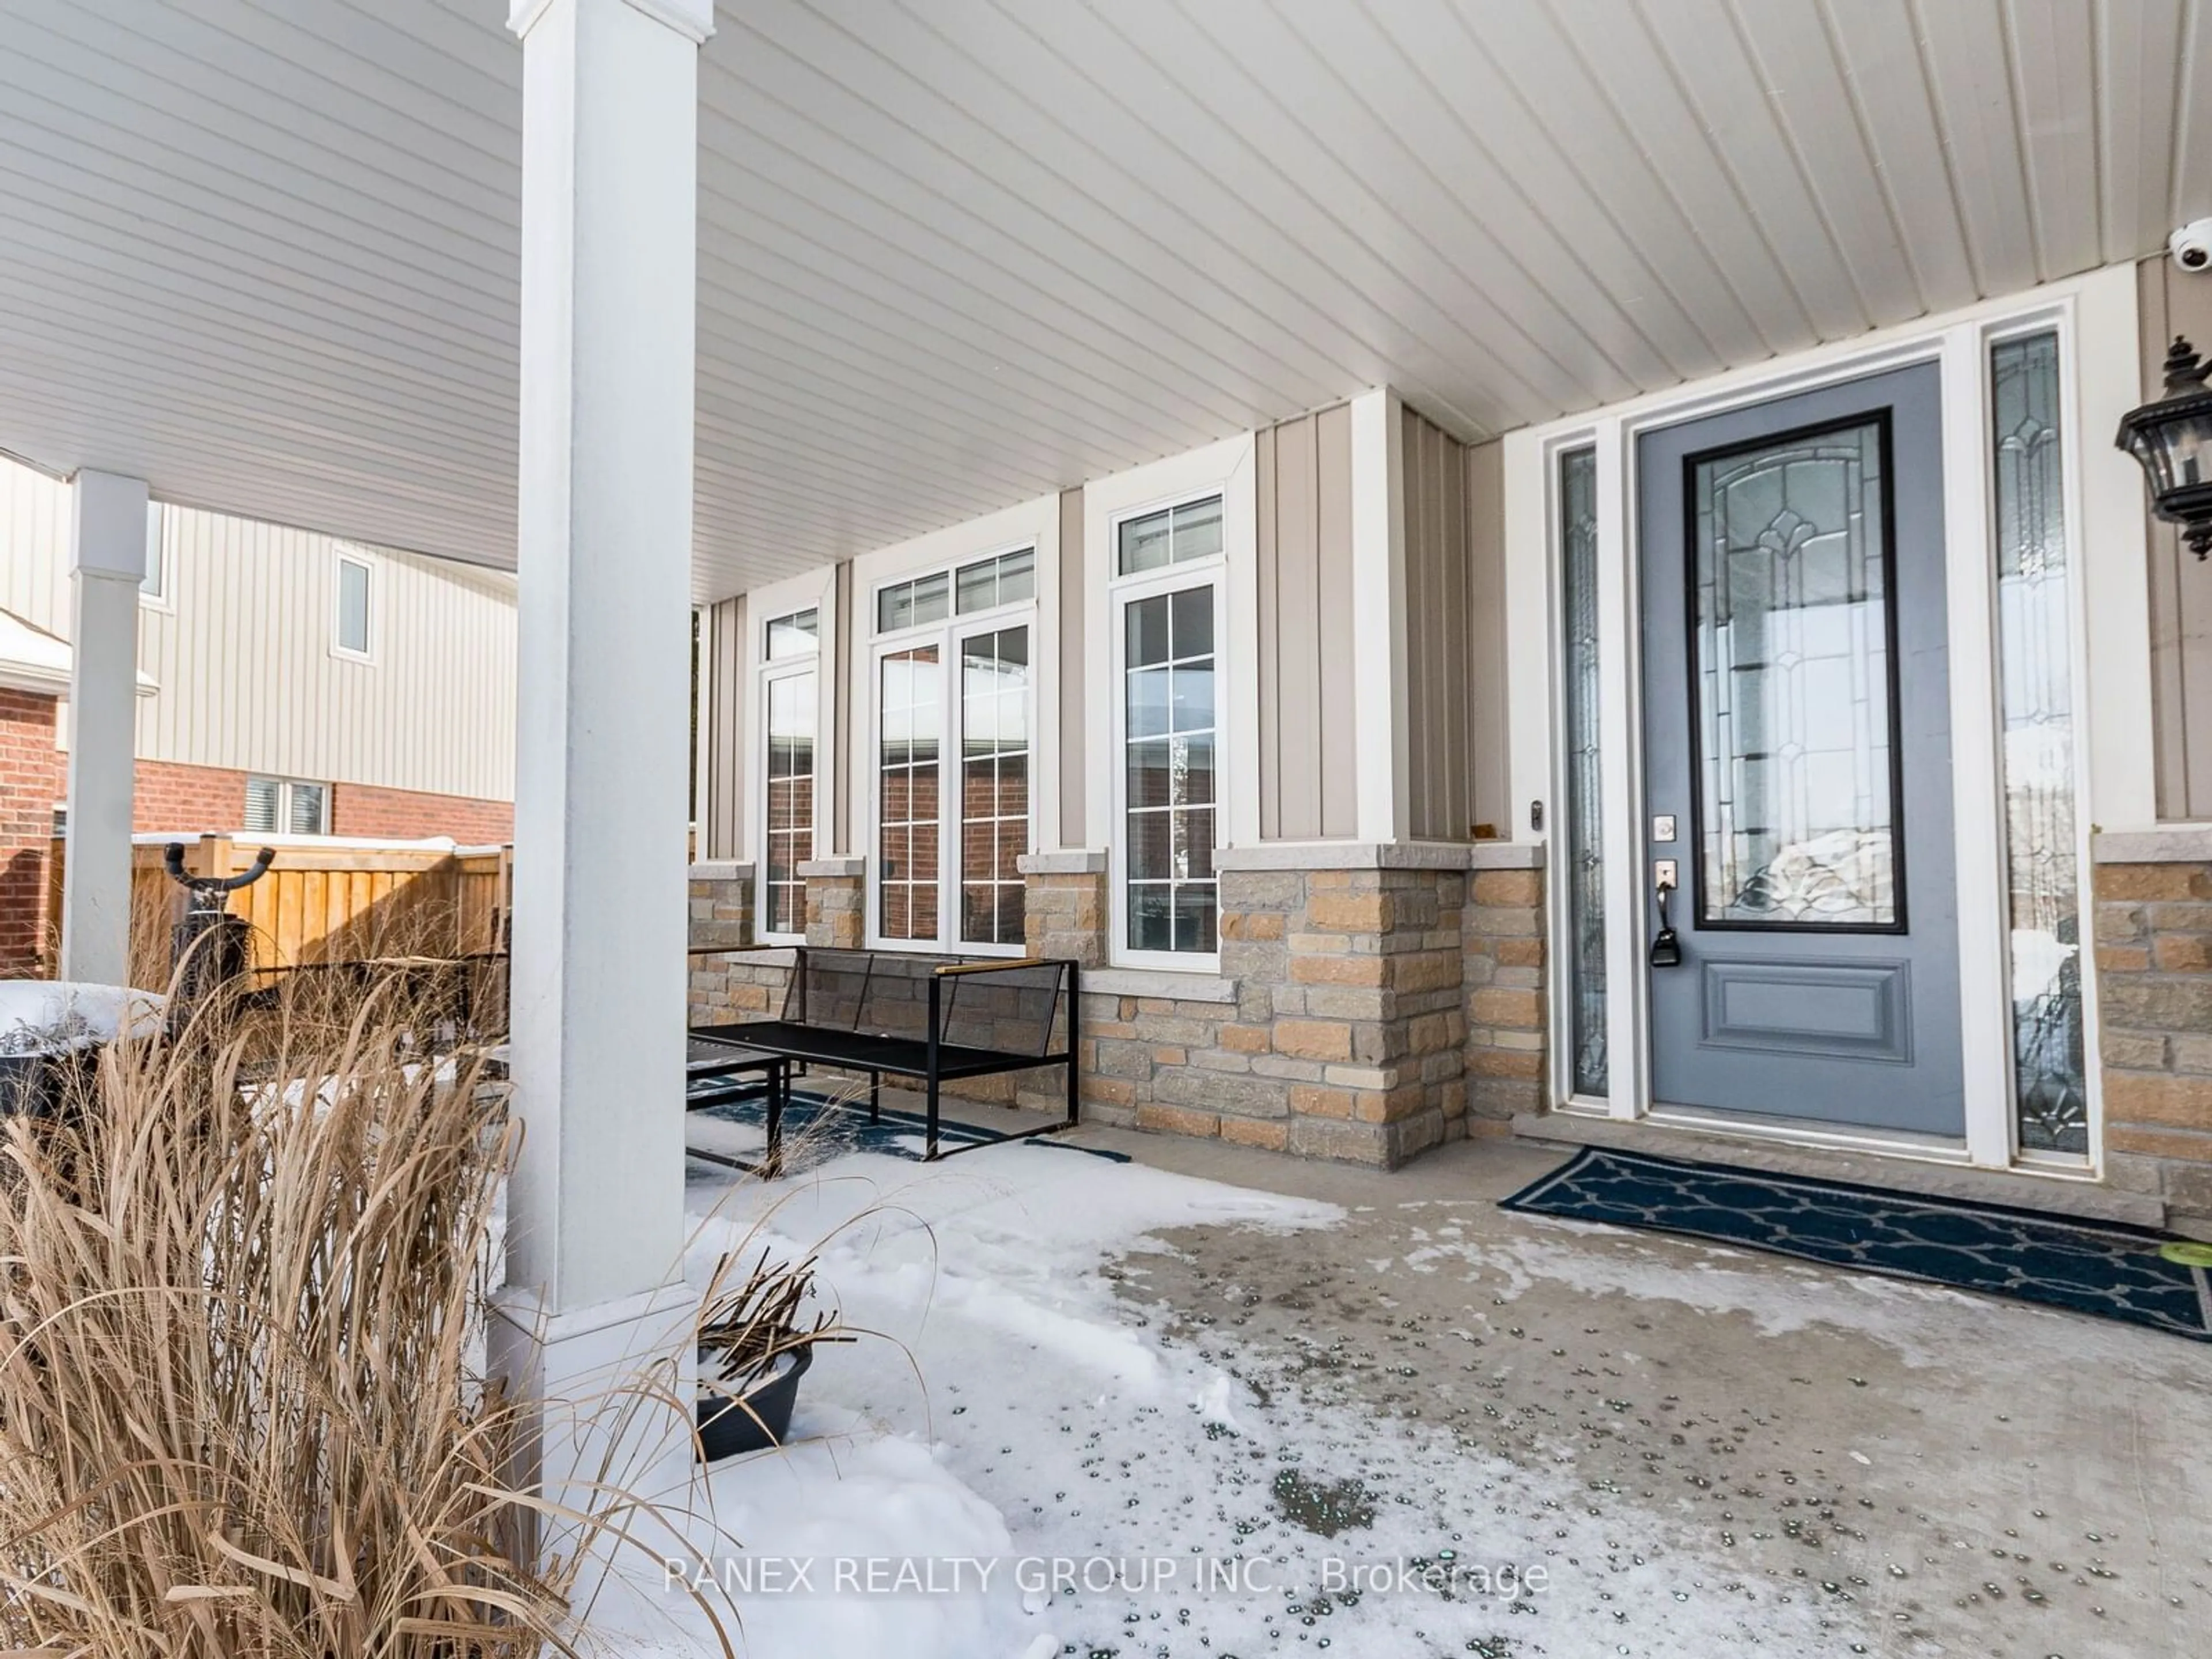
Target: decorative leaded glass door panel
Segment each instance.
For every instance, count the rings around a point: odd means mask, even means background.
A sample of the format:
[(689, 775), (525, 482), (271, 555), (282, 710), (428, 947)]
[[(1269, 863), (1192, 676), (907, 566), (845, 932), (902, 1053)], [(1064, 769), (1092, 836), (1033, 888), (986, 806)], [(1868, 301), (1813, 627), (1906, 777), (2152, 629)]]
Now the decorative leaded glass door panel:
[(1662, 429), (1639, 441), (1647, 817), (1643, 865), (1656, 933), (1660, 875), (1670, 863), (1678, 880), (1665, 903), (1680, 961), (1650, 967), (1654, 1097), (1663, 1103), (1954, 1137), (1963, 1133), (1937, 372), (1931, 365), (1887, 374)]

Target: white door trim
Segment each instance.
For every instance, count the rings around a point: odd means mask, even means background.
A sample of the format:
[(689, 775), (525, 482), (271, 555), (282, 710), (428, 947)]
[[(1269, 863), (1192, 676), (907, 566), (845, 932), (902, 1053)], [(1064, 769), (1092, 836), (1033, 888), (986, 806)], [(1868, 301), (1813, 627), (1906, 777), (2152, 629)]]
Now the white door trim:
[[(1559, 860), (1548, 886), (1552, 1093), (1565, 1110), (1712, 1127), (1703, 1113), (1651, 1099), (1649, 1043), (1649, 898), (1643, 884), (1639, 548), (1636, 547), (1636, 442), (1644, 431), (1915, 363), (1936, 362), (1942, 377), (1961, 994), (1967, 1104), (1964, 1139), (1948, 1147), (1838, 1127), (1772, 1132), (1771, 1138), (2081, 1179), (2101, 1173), (2102, 1108), (2088, 896), (2090, 833), (2096, 822), (2148, 822), (2148, 592), (2140, 556), (2140, 488), (2108, 452), (2103, 433), (2136, 398), (2135, 270), (2122, 264), (1952, 313), (1509, 435), (1505, 444), (1509, 568), (1546, 572), (1544, 592), (1508, 577), (1515, 682), (1547, 687), (1546, 744), (1516, 743), (1510, 759), (1516, 799), (1549, 802), (1544, 840), (1563, 818), (1565, 767), (1557, 483), (1559, 455), (1585, 445), (1595, 449), (1607, 957), (1609, 1092), (1602, 1101), (1571, 1093), (1571, 1058), (1557, 1032), (1570, 1007), (1566, 882)], [(1988, 362), (1995, 341), (2046, 327), (2060, 334), (2067, 526), (2078, 579), (2074, 586), (2077, 851), (2084, 896), (2081, 966), (2086, 1014), (2091, 1153), (2087, 1160), (2019, 1154), (2014, 1119), (1995, 576), (1990, 545)]]

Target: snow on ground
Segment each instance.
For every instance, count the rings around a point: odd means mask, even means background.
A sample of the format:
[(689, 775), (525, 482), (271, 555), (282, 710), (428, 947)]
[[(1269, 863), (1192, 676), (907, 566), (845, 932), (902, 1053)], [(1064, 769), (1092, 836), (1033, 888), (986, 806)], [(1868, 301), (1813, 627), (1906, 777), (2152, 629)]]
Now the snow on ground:
[(82, 981), (0, 980), (0, 1054), (50, 1053), (113, 1041), (126, 1026), (136, 1035), (146, 1035), (158, 1027), (166, 999), (155, 993)]
[[(722, 1251), (820, 1251), (820, 1282), (865, 1340), (822, 1350), (803, 1388), (794, 1446), (719, 1466), (707, 1485), (714, 1522), (736, 1547), (714, 1547), (713, 1559), (743, 1627), (741, 1650), (761, 1659), (982, 1659), (1348, 1652), (1369, 1659), (1441, 1654), (1645, 1656), (1840, 1650), (1838, 1610), (1811, 1595), (1782, 1595), (1670, 1554), (1668, 1516), (1624, 1514), (1623, 1498), (1580, 1490), (1568, 1446), (1509, 1462), (1435, 1425), (1314, 1401), (1270, 1381), (1264, 1364), (1211, 1364), (1152, 1326), (1144, 1305), (1118, 1292), (1160, 1231), (1224, 1224), (1291, 1234), (1340, 1224), (1340, 1212), (1040, 1144), (999, 1147), (927, 1167), (877, 1156), (848, 1156), (785, 1182), (722, 1185), (694, 1166), (692, 1279), (703, 1283)], [(672, 1631), (698, 1626), (672, 1586), (663, 1595)], [(1203, 1346), (1225, 1358), (1222, 1331)]]

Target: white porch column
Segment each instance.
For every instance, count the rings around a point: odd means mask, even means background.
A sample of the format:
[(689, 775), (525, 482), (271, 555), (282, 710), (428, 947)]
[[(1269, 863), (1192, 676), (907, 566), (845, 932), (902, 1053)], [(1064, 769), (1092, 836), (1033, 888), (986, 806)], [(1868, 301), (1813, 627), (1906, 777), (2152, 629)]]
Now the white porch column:
[(128, 983), (139, 602), (146, 565), (148, 486), (143, 480), (82, 470), (74, 478), (71, 544), (74, 592), (65, 860), (60, 968), (62, 979), (112, 984)]
[[(712, 29), (711, 0), (518, 0), (509, 21), (524, 46), (519, 550), (519, 701), (511, 1030), (514, 1091), (526, 1137), (509, 1199), (508, 1330), (501, 1347), (510, 1376), (550, 1402), (596, 1397), (626, 1368), (666, 1358), (688, 1388), (688, 1297), (682, 1286), (690, 568), (692, 530), (697, 47)], [(661, 1495), (684, 1474), (675, 1420), (632, 1424), (608, 1478)], [(563, 1439), (548, 1414), (544, 1474), (553, 1486), (604, 1448)]]

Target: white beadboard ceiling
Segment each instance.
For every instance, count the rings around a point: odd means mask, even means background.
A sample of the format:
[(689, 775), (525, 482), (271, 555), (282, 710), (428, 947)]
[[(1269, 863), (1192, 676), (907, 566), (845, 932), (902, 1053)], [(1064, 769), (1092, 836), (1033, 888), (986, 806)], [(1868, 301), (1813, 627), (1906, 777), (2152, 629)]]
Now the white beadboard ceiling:
[[(1446, 427), (1470, 438), (2155, 250), (2175, 222), (2212, 212), (2212, 4), (2187, 0), (745, 0), (725, 6), (702, 60), (696, 539), (701, 597), (730, 592), (1389, 382)], [(495, 565), (513, 563), (520, 52), (495, 0), (0, 0), (0, 447), (58, 471), (88, 465), (145, 475), (167, 498)]]

